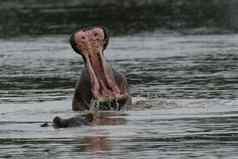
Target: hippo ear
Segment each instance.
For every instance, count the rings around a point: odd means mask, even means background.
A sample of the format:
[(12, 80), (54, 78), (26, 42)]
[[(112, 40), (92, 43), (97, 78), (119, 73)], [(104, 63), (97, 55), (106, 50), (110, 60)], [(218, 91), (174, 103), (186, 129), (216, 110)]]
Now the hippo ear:
[(80, 55), (81, 53), (81, 52), (79, 48), (77, 48), (75, 40), (75, 33), (77, 32), (74, 32), (70, 37), (69, 41), (70, 41), (71, 46), (75, 52), (79, 53)]
[(104, 51), (107, 47), (109, 42), (109, 35), (110, 37), (108, 30), (104, 27), (102, 27), (102, 28), (104, 32), (104, 38), (105, 36), (104, 41)]

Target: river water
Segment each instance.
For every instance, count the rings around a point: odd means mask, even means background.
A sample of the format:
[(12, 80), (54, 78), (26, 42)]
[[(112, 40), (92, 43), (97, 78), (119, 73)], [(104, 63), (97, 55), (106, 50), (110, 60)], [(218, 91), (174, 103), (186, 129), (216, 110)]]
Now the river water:
[(114, 112), (98, 112), (98, 122), (90, 126), (62, 129), (56, 129), (52, 127), (39, 127), (46, 121), (51, 122), (54, 116), (71, 117), (79, 113), (71, 111), (71, 103), (75, 82), (79, 78), (83, 63), (82, 58), (73, 52), (68, 43), (69, 35), (57, 35), (43, 36), (31, 38), (22, 36), (17, 38), (0, 40), (0, 158), (14, 158), (18, 159), (29, 158), (134, 158), (159, 158), (174, 159), (199, 158), (204, 159), (227, 158), (231, 159), (238, 158), (238, 63), (238, 35), (234, 34), (216, 35), (184, 35), (174, 32), (156, 31), (118, 37), (112, 37), (106, 53), (107, 58), (115, 69), (126, 74), (134, 104), (128, 111)]

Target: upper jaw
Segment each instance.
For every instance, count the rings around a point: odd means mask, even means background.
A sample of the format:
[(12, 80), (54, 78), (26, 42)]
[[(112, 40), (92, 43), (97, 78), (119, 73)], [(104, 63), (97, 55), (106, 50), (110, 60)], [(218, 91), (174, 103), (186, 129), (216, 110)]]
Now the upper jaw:
[(82, 30), (74, 34), (74, 39), (75, 47), (79, 50), (81, 50), (77, 52), (81, 54), (84, 56), (87, 54), (90, 55), (91, 53), (91, 55), (97, 52), (100, 52), (105, 49), (104, 46), (106, 42), (105, 39), (105, 37), (103, 29), (101, 28), (95, 27), (97, 28), (93, 28), (90, 30)]

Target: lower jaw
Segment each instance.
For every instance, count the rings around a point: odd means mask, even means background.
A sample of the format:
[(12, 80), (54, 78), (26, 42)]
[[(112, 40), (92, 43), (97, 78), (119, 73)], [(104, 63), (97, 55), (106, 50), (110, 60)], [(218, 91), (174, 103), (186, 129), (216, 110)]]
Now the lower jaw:
[(113, 110), (121, 110), (121, 108), (123, 101), (128, 98), (128, 95), (119, 95), (121, 96), (113, 97), (102, 97), (92, 100), (90, 104), (90, 110), (100, 110), (104, 111), (109, 110), (115, 111)]
[(110, 101), (97, 101), (94, 106), (95, 109), (98, 110), (119, 110), (121, 109), (120, 102), (117, 100), (112, 100)]

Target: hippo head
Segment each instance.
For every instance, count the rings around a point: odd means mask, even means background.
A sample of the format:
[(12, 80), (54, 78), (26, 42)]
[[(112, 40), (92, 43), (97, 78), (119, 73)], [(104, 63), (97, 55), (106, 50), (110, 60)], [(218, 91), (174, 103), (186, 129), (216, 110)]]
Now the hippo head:
[(125, 94), (123, 90), (121, 92), (120, 88), (116, 82), (111, 66), (106, 62), (103, 51), (105, 50), (108, 44), (109, 38), (109, 36), (105, 28), (101, 27), (92, 27), (94, 28), (89, 28), (80, 30), (76, 32), (71, 36), (70, 41), (71, 45), (75, 52), (79, 54), (83, 57), (89, 76), (91, 84), (91, 92), (94, 98), (99, 101), (109, 101), (122, 98), (125, 98)]

